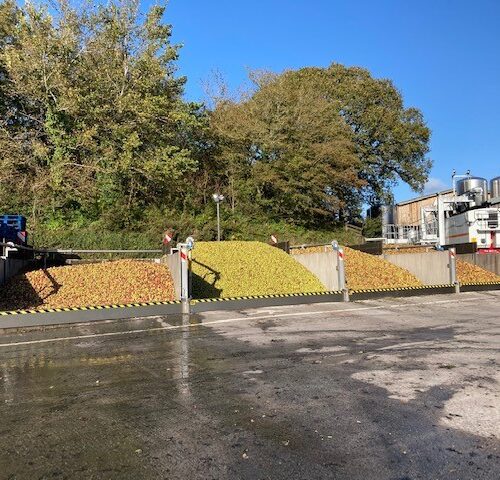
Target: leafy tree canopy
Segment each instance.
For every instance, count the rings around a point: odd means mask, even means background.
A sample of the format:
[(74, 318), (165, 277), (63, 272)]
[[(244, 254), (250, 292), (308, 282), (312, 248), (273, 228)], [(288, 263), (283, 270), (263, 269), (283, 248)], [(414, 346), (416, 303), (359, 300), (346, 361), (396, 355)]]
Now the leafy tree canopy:
[(172, 26), (164, 21), (165, 9), (155, 5), (142, 15), (137, 0), (115, 0), (97, 5), (61, 0), (20, 6), (13, 0), (0, 1), (0, 212), (29, 214), (31, 231), (53, 225), (83, 224), (110, 230), (161, 228), (166, 219), (175, 219), (185, 232), (197, 230), (212, 236), (214, 211), (211, 193), (220, 192), (230, 201), (223, 208), (223, 221), (240, 223), (233, 231), (255, 230), (254, 224), (294, 224), (297, 228), (312, 227), (330, 228), (335, 221), (359, 218), (362, 203), (378, 204), (389, 197), (392, 186), (400, 179), (419, 191), (428, 176), (430, 161), (426, 158), (430, 133), (419, 110), (405, 107), (400, 93), (389, 80), (374, 79), (367, 70), (334, 64), (327, 68), (308, 68), (276, 74), (261, 72), (251, 74), (255, 88), (235, 100), (221, 95), (211, 108), (184, 100), (183, 91), (186, 79), (177, 73), (178, 46), (171, 43)]
[(374, 79), (367, 70), (333, 64), (327, 68), (306, 68), (277, 75), (269, 73), (254, 74), (255, 90), (237, 101), (219, 97), (210, 122), (220, 140), (222, 156), (233, 171), (244, 172), (250, 180), (246, 183), (247, 189), (261, 205), (276, 215), (306, 221), (313, 219), (330, 218), (334, 212), (349, 216), (358, 212), (361, 201), (376, 204), (389, 198), (391, 189), (398, 180), (402, 180), (416, 190), (423, 189), (432, 162), (426, 157), (430, 133), (419, 110), (404, 107), (401, 95), (389, 80)]
[(183, 176), (196, 170), (198, 165), (186, 136), (203, 127), (205, 115), (202, 106), (182, 101), (184, 78), (175, 76), (178, 47), (170, 43), (171, 27), (162, 22), (164, 8), (156, 6), (151, 8), (146, 16), (140, 16), (136, 1), (128, 0), (79, 10), (60, 0), (55, 17), (44, 8), (28, 4), (21, 10), (8, 1), (0, 5), (0, 60), (4, 69), (10, 103), (9, 112), (0, 126), (1, 171), (0, 188), (12, 202), (28, 205), (36, 212), (77, 209), (94, 218), (104, 215), (126, 225), (144, 205), (154, 203), (158, 198), (174, 200), (178, 198)]

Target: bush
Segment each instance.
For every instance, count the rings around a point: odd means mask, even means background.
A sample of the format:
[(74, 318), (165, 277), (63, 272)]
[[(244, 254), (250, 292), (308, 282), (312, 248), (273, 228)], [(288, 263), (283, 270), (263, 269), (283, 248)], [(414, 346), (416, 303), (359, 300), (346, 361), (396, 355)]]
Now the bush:
[[(189, 235), (193, 235), (197, 241), (208, 241), (215, 240), (217, 235), (217, 226), (215, 214), (210, 207), (196, 216), (174, 211), (161, 211), (157, 209), (151, 209), (145, 212), (144, 219), (124, 229), (112, 230), (103, 221), (85, 222), (80, 219), (70, 222), (49, 221), (38, 225), (35, 231), (30, 231), (31, 238), (37, 247), (43, 247), (85, 249), (155, 249), (160, 248), (163, 232), (167, 229), (172, 229), (176, 232), (174, 239), (183, 240)], [(273, 233), (281, 241), (289, 241), (293, 244), (318, 243), (330, 243), (333, 238), (345, 244), (360, 243), (353, 232), (344, 230), (335, 224), (321, 229), (309, 229), (282, 221), (276, 222), (263, 218), (251, 218), (227, 211), (223, 207), (221, 223), (222, 239), (227, 240), (255, 240), (267, 243)]]

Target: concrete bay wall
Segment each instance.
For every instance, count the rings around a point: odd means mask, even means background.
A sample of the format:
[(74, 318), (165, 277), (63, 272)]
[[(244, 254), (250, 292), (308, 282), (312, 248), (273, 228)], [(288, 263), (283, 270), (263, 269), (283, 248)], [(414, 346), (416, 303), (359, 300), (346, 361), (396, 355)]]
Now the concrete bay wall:
[(302, 254), (294, 254), (292, 249), (292, 257), (304, 266), (319, 279), (327, 290), (331, 291), (335, 291), (339, 290), (336, 253), (332, 251)]
[(162, 257), (160, 261), (168, 266), (173, 279), (175, 295), (175, 299), (179, 300), (181, 296), (181, 269), (179, 252), (176, 251), (170, 255), (166, 255)]
[(435, 285), (450, 284), (450, 280), (448, 252), (437, 252), (418, 253), (396, 254), (392, 255), (388, 254), (383, 255), (383, 258), (393, 264), (405, 269), (414, 275), (425, 285)]
[(475, 253), (473, 254), (461, 254), (457, 255), (458, 260), (459, 259), (478, 266), (484, 269), (495, 273), (500, 276), (500, 254), (479, 254)]

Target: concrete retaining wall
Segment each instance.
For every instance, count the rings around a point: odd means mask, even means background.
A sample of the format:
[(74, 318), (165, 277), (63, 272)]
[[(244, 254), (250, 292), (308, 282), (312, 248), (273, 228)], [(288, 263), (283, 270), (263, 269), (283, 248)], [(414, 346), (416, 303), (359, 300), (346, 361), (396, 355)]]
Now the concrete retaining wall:
[(7, 258), (2, 257), (0, 260), (0, 285), (3, 285), (10, 278), (18, 273), (30, 263), (30, 260)]
[(304, 266), (318, 278), (323, 284), (326, 289), (330, 291), (336, 291), (339, 289), (337, 268), (337, 260), (336, 253), (332, 251), (303, 254), (294, 254), (292, 249), (292, 257)]
[(393, 264), (405, 269), (414, 275), (425, 285), (437, 285), (450, 284), (450, 276), (448, 264), (448, 252), (437, 252), (419, 253), (414, 253), (390, 255), (384, 254), (383, 258)]
[(471, 263), (480, 267), (484, 269), (500, 275), (500, 254), (479, 254), (476, 253), (472, 254), (461, 254), (457, 255), (457, 259)]
[(171, 273), (174, 283), (175, 299), (179, 300), (181, 296), (181, 270), (179, 252), (177, 251), (172, 254), (161, 257), (161, 262), (167, 265)]

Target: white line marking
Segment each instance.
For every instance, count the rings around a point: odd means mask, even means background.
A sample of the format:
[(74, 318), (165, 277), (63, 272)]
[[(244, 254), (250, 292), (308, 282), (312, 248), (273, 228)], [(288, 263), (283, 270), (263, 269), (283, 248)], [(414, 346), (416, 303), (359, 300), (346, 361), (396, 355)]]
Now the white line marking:
[(470, 298), (457, 300), (446, 300), (412, 303), (403, 303), (388, 305), (349, 308), (334, 310), (324, 310), (308, 312), (301, 312), (287, 313), (275, 315), (266, 315), (250, 317), (240, 317), (202, 322), (201, 324), (173, 325), (152, 328), (100, 333), (84, 335), (61, 337), (0, 344), (0, 347), (7, 347), (58, 342), (103, 337), (108, 337), (169, 330), (175, 330), (202, 325), (203, 326), (245, 321), (252, 321), (270, 318), (275, 318), (299, 316), (310, 316), (331, 313), (331, 314), (356, 311), (377, 310), (412, 306), (454, 303), (469, 301), (481, 300), (481, 297)]

